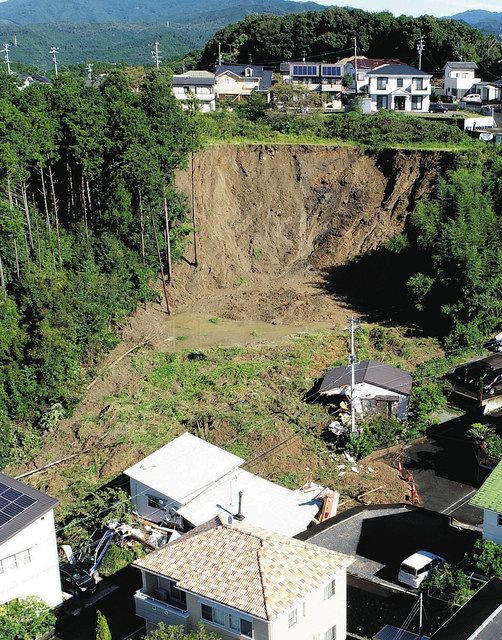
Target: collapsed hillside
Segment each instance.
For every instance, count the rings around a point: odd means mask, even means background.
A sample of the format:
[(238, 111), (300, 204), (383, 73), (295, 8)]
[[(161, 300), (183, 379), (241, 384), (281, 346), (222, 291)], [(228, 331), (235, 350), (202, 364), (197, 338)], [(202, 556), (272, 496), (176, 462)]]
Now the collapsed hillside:
[[(403, 230), (408, 213), (413, 210), (418, 199), (432, 190), (438, 178), (452, 163), (451, 155), (445, 153), (389, 150), (369, 154), (353, 147), (294, 145), (215, 145), (206, 148), (195, 157), (194, 183), (199, 249), (199, 269), (195, 270), (186, 264), (177, 268), (175, 296), (177, 309), (217, 314), (232, 319), (252, 318), (267, 321), (303, 322), (307, 319), (332, 320), (339, 318), (343, 306), (330, 291), (326, 270), (372, 250)], [(191, 198), (191, 169), (178, 174), (177, 187)]]

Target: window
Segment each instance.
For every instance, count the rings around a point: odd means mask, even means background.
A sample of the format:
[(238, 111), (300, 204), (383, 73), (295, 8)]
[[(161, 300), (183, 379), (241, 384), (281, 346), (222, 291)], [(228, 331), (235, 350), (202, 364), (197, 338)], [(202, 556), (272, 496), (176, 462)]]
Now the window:
[(336, 640), (336, 626), (334, 626), (324, 633), (324, 635), (323, 640)]
[(502, 526), (502, 514), (498, 514), (498, 526)]
[(289, 613), (288, 618), (288, 628), (290, 628), (297, 624), (297, 609), (295, 609)]
[(377, 77), (377, 89), (380, 90), (386, 89), (388, 78), (386, 77)]
[(322, 69), (321, 75), (329, 77), (341, 77), (341, 67), (335, 66), (323, 66)]
[(330, 598), (335, 594), (336, 588), (336, 580), (333, 580), (325, 586), (324, 593), (324, 599), (326, 600)]
[(386, 109), (388, 105), (388, 101), (387, 98), (389, 98), (385, 95), (377, 95), (377, 101), (376, 99), (377, 105), (377, 109)]
[(252, 77), (253, 73), (253, 69), (248, 67), (248, 68), (245, 69), (245, 77)]
[(181, 604), (185, 607), (186, 605), (186, 593), (177, 588), (176, 584), (174, 582), (170, 582), (170, 596), (172, 600)]
[(0, 574), (2, 574), (22, 567), (27, 565), (31, 563), (31, 556), (30, 549), (28, 549), (12, 555), (0, 560)]
[(358, 73), (357, 76), (357, 80), (359, 81), (363, 81), (364, 79), (364, 73)]
[(402, 78), (397, 78), (397, 88), (403, 88), (404, 84), (404, 79)]
[(424, 82), (423, 78), (413, 78), (413, 82), (416, 90), (424, 90)]
[(201, 615), (202, 619), (227, 628), (241, 635), (252, 637), (252, 623), (235, 614), (228, 613), (222, 609), (201, 603)]
[(157, 497), (158, 496), (147, 495), (148, 501), (148, 506), (151, 507), (155, 509), (162, 509), (167, 505), (167, 501), (168, 500)]
[(422, 106), (423, 100), (422, 96), (412, 96), (412, 110), (422, 110)]

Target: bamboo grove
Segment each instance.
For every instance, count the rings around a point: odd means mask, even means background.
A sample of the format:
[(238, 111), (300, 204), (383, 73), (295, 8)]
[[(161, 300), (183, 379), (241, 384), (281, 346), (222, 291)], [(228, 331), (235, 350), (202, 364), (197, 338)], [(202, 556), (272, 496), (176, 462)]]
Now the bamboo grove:
[(79, 397), (85, 367), (91, 365), (116, 342), (115, 328), (140, 302), (157, 296), (148, 284), (159, 270), (167, 281), (171, 276), (171, 263), (182, 254), (184, 237), (190, 233), (184, 200), (174, 191), (173, 175), (197, 144), (194, 120), (171, 95), (169, 78), (160, 71), (147, 76), (139, 91), (133, 91), (125, 74), (113, 71), (98, 87), (90, 87), (71, 75), (61, 76), (51, 85), (35, 84), (21, 92), (6, 74), (0, 77), (0, 466), (15, 460), (13, 451), (26, 456), (36, 448), (42, 429), (50, 428), (51, 415), (72, 406)]

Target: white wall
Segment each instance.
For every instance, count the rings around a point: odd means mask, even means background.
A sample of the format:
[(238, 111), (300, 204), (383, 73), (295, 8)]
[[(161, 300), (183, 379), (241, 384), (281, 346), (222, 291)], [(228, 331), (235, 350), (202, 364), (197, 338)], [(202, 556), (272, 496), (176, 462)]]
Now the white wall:
[(446, 66), (444, 77), (444, 94), (450, 96), (459, 98), (466, 94), (474, 84), (481, 80), (475, 76), (475, 70), (469, 69), (451, 69)]
[[(378, 104), (377, 96), (387, 96), (387, 106), (382, 108), (394, 110), (396, 106), (396, 98), (401, 96), (394, 96), (392, 92), (406, 91), (410, 95), (403, 95), (405, 102), (404, 111), (414, 113), (428, 112), (430, 104), (430, 95), (431, 91), (430, 78), (426, 76), (417, 76), (415, 77), (423, 80), (423, 89), (417, 89), (414, 80), (415, 76), (402, 76), (402, 86), (398, 87), (398, 76), (385, 76), (385, 70), (382, 70), (382, 77), (387, 77), (388, 79), (384, 89), (379, 89), (378, 86), (377, 76), (370, 76), (368, 91), (371, 99), (372, 107), (372, 111), (378, 111), (377, 103)], [(422, 98), (422, 103), (421, 108), (417, 109), (412, 108), (412, 96), (418, 96)]]
[(142, 517), (157, 523), (160, 523), (164, 521), (165, 512), (161, 509), (155, 509), (148, 505), (148, 496), (154, 496), (160, 499), (167, 500), (170, 507), (177, 509), (182, 506), (179, 502), (173, 501), (170, 497), (160, 493), (150, 488), (146, 485), (134, 479), (130, 478), (130, 493), (133, 510)]
[[(62, 601), (62, 596), (53, 509), (0, 546), (0, 555), (3, 571), (0, 575), (0, 605), (15, 598), (24, 598), (28, 596), (37, 596), (53, 607), (59, 605)], [(20, 566), (15, 566), (14, 558)]]
[(255, 88), (259, 88), (259, 79), (249, 78), (238, 78), (231, 74), (224, 73), (216, 78), (216, 92), (218, 96), (222, 95), (243, 96), (247, 96), (251, 94)]
[(483, 538), (489, 540), (493, 541), (502, 546), (502, 525), (499, 525), (498, 522), (499, 514), (495, 512), (488, 510), (484, 510), (483, 527)]

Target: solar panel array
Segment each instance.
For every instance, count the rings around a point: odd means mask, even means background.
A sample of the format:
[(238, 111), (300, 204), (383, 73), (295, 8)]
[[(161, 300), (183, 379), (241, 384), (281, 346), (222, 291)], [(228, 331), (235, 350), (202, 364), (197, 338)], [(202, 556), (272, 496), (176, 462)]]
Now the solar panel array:
[(4, 525), (27, 509), (37, 501), (35, 499), (18, 490), (8, 486), (0, 482), (0, 527)]

